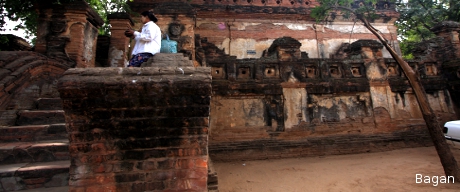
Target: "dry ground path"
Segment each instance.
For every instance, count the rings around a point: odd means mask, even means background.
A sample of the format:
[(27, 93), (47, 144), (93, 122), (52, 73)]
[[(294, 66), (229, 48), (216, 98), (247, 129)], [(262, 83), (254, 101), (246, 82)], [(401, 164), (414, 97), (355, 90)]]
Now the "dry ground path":
[[(305, 192), (310, 191), (315, 192), (330, 191), (334, 192), (385, 191), (391, 192), (406, 191), (428, 192), (437, 191), (460, 191), (460, 183), (448, 184), (440, 183), (443, 170), (434, 147), (418, 147), (384, 152), (360, 154), (317, 157), (312, 157), (285, 159), (238, 162), (223, 163), (219, 162), (213, 162), (218, 175), (220, 192), (245, 192), (249, 191), (256, 192)], [(423, 183), (416, 184), (416, 173), (431, 177), (438, 176), (438, 185), (432, 179), (429, 184)], [(457, 160), (460, 160), (460, 143), (450, 143)]]

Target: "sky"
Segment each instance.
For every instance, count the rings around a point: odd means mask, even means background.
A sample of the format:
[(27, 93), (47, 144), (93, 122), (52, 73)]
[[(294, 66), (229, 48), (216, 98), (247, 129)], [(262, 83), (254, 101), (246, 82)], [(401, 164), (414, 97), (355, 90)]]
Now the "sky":
[(25, 38), (26, 34), (24, 30), (21, 29), (17, 30), (13, 30), (14, 27), (20, 23), (20, 21), (11, 21), (7, 18), (5, 17), (6, 24), (5, 25), (5, 31), (0, 31), (0, 34), (12, 34), (23, 38), (29, 42), (30, 44), (32, 39), (31, 38), (27, 39)]

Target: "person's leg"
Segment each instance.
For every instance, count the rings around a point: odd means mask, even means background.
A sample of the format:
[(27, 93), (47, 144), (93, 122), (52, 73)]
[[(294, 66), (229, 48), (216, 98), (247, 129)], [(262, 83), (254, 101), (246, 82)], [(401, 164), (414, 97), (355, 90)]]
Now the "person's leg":
[(153, 58), (153, 55), (149, 53), (142, 53), (142, 61), (140, 66), (142, 66), (142, 63), (147, 62), (152, 56)]
[(142, 66), (142, 63), (144, 63), (148, 61), (151, 57), (152, 57), (154, 56), (150, 53), (141, 53), (142, 55), (142, 59), (139, 66)]
[(148, 53), (141, 53), (134, 55), (132, 59), (130, 61), (128, 67), (140, 67), (142, 63), (147, 61), (149, 58), (153, 56), (152, 54)]
[(127, 67), (134, 67), (135, 64), (137, 59), (136, 55), (133, 55), (131, 59), (130, 58), (129, 63)]
[(132, 55), (134, 56), (130, 59), (128, 67), (140, 67), (140, 66), (143, 61), (142, 55), (140, 54), (135, 54), (137, 55)]

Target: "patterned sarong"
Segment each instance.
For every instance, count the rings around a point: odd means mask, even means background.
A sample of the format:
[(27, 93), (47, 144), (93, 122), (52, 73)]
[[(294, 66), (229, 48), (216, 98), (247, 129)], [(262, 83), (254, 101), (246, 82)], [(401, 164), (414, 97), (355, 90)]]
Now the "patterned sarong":
[(151, 53), (138, 53), (140, 54), (132, 55), (134, 56), (130, 59), (128, 67), (140, 67), (142, 63), (147, 61), (149, 58), (153, 56)]

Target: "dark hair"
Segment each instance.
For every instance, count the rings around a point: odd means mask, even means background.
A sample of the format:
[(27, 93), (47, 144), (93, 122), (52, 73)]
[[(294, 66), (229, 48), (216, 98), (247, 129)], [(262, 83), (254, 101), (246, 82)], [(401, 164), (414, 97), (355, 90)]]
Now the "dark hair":
[(152, 21), (156, 23), (158, 21), (157, 17), (153, 14), (154, 13), (149, 11), (145, 11), (140, 14), (145, 17), (146, 16)]

